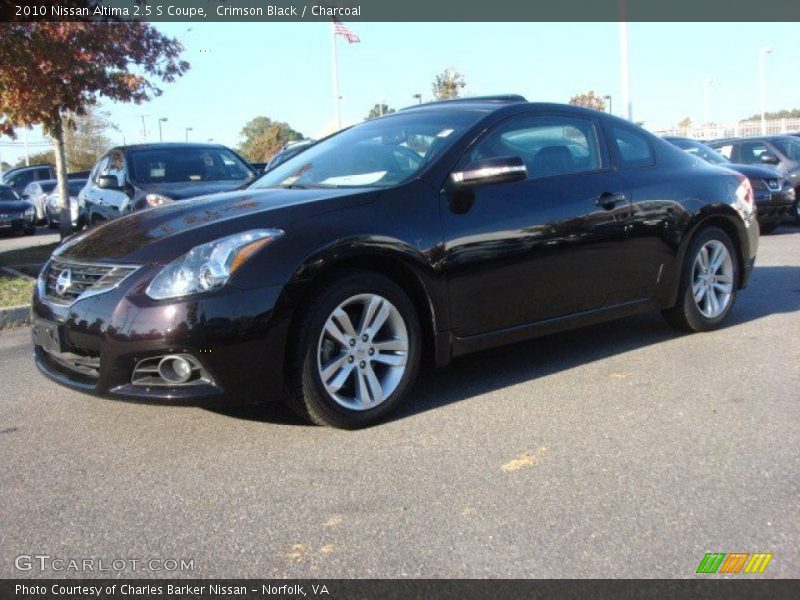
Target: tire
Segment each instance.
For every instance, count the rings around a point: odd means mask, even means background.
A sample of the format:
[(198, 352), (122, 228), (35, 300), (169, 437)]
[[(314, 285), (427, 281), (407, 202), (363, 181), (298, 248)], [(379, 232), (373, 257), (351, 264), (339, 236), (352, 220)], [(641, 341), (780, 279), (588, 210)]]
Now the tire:
[(36, 226), (32, 223), (23, 227), (23, 234), (26, 235), (34, 235), (36, 232)]
[[(669, 324), (684, 331), (697, 332), (714, 330), (722, 325), (734, 305), (739, 281), (739, 265), (736, 250), (729, 236), (721, 228), (710, 226), (699, 231), (689, 245), (682, 269), (676, 304), (671, 308), (661, 312)], [(716, 274), (704, 273), (700, 256), (701, 250), (706, 249), (706, 257), (714, 258), (713, 251), (721, 245), (727, 254)], [(717, 312), (708, 295), (711, 289), (717, 301)], [(694, 285), (703, 292), (699, 301), (695, 300)], [(727, 296), (723, 293), (723, 289), (728, 290)], [(720, 281), (711, 278), (718, 277)]]
[(49, 229), (57, 229), (59, 228), (59, 224), (54, 222), (49, 213), (48, 211), (46, 220), (46, 224)]
[[(387, 416), (404, 402), (416, 379), (420, 365), (422, 336), (419, 319), (413, 304), (405, 292), (391, 280), (370, 271), (349, 271), (321, 287), (308, 301), (292, 324), (287, 357), (287, 404), (301, 417), (316, 424), (346, 429), (356, 429), (374, 424)], [(366, 317), (369, 325), (381, 320), (377, 329), (362, 326)], [(347, 318), (342, 321), (334, 319), (334, 312), (340, 320), (343, 312)], [(368, 342), (362, 337), (366, 331)]]
[[(791, 214), (795, 221), (800, 222), (800, 196), (795, 202), (793, 206)], [(800, 191), (800, 187), (796, 191), (796, 195), (800, 195)]]
[(780, 223), (767, 223), (769, 224), (760, 225), (760, 235), (768, 235), (772, 233), (776, 230)]

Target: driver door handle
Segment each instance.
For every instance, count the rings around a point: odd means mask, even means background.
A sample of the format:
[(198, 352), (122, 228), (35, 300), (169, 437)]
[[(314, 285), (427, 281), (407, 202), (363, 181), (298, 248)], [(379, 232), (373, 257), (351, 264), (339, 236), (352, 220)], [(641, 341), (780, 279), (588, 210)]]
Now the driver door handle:
[(617, 193), (605, 192), (596, 199), (595, 204), (605, 210), (613, 210), (617, 204), (627, 202), (627, 196), (623, 193)]

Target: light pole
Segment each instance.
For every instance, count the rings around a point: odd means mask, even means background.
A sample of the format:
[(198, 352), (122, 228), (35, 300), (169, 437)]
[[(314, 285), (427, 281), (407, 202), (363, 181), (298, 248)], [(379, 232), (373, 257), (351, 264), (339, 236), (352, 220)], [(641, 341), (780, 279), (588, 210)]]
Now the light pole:
[(608, 106), (609, 106), (608, 110), (609, 114), (613, 114), (612, 101), (612, 96), (610, 95), (604, 95), (603, 98), (608, 101)]
[(710, 125), (711, 121), (711, 95), (713, 80), (710, 76), (704, 79), (704, 125), (706, 126)]
[[(628, 23), (623, 20), (619, 24), (620, 54), (620, 64), (622, 91), (623, 117), (631, 121), (633, 120), (633, 113), (630, 95), (630, 85), (629, 62), (628, 53), (629, 53), (628, 30)], [(623, 13), (626, 9), (624, 0), (620, 4), (623, 19), (628, 17)]]
[(766, 135), (766, 120), (765, 116), (766, 108), (766, 92), (765, 69), (765, 60), (767, 55), (772, 53), (772, 48), (764, 46), (759, 50), (759, 67), (760, 99), (761, 125), (761, 135)]
[(185, 130), (185, 140), (188, 144), (189, 136), (189, 132), (194, 130), (193, 129), (192, 127), (186, 127)]
[(421, 93), (420, 93), (413, 94), (413, 98), (418, 100), (418, 104), (421, 104), (422, 99), (422, 95)]
[(166, 122), (169, 120), (165, 117), (163, 117), (158, 119), (159, 135), (159, 142), (163, 142), (162, 126), (162, 122)]

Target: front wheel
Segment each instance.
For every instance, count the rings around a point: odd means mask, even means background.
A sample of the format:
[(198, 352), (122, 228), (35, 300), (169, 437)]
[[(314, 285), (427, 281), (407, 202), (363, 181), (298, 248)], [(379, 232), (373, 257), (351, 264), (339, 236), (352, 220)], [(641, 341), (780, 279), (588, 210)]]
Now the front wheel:
[(718, 328), (727, 317), (734, 303), (738, 284), (738, 262), (736, 250), (729, 236), (722, 230), (716, 227), (708, 227), (699, 232), (689, 246), (682, 270), (676, 305), (662, 312), (665, 318), (672, 326), (689, 331), (708, 331)]
[(317, 424), (350, 429), (368, 426), (385, 417), (402, 403), (413, 385), (418, 372), (421, 354), (421, 329), (414, 305), (402, 289), (389, 279), (371, 272), (354, 270), (320, 289), (295, 321), (291, 337), (287, 367), (287, 400), (291, 408), (303, 417)]

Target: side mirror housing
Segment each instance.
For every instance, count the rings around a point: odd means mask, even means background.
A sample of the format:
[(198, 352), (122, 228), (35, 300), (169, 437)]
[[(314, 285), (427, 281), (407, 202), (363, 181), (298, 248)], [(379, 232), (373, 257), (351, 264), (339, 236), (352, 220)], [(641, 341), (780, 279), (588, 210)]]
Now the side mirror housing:
[(101, 189), (112, 190), (116, 190), (120, 189), (119, 183), (117, 177), (113, 175), (102, 175), (98, 177), (97, 186)]
[(517, 156), (506, 156), (479, 160), (469, 164), (462, 170), (451, 172), (450, 183), (456, 189), (465, 189), (482, 185), (513, 182), (527, 179), (527, 169), (523, 160)]
[(780, 161), (777, 156), (771, 153), (766, 152), (761, 154), (760, 158), (762, 163), (775, 165), (779, 164)]

